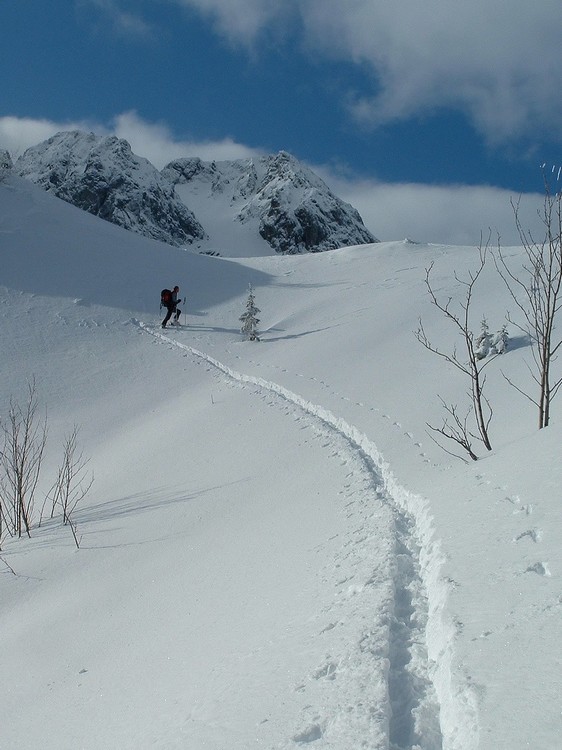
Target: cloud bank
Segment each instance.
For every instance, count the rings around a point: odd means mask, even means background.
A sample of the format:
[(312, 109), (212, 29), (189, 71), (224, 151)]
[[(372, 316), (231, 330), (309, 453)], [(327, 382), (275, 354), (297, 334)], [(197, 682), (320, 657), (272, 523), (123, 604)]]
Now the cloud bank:
[[(343, 178), (328, 167), (321, 165), (310, 165), (327, 183), (335, 193), (358, 209), (367, 227), (381, 240), (395, 240), (409, 238), (415, 241), (462, 245), (478, 245), (481, 233), (486, 237), (491, 230), (494, 242), (499, 233), (503, 245), (519, 245), (510, 199), (518, 200), (519, 196), (502, 189), (477, 186), (438, 186), (418, 184), (392, 184), (363, 179)], [(165, 124), (145, 122), (132, 111), (118, 115), (110, 125), (100, 125), (84, 122), (62, 123), (26, 118), (0, 117), (0, 146), (16, 157), (28, 147), (45, 140), (61, 130), (78, 129), (95, 132), (101, 135), (115, 135), (128, 141), (135, 153), (148, 159), (158, 168), (179, 157), (198, 156), (204, 160), (225, 160), (258, 157), (264, 152), (227, 139), (215, 142), (175, 139)], [(521, 199), (521, 216), (523, 227), (540, 231), (536, 210), (542, 202), (540, 195), (528, 194)]]
[(439, 186), (419, 184), (393, 184), (370, 181), (341, 180), (336, 176), (325, 174), (324, 179), (340, 197), (353, 205), (360, 213), (367, 227), (381, 240), (410, 239), (417, 242), (477, 246), (490, 238), (491, 244), (496, 246), (499, 236), (502, 246), (512, 246), (521, 244), (515, 223), (512, 202), (520, 202), (519, 210), (522, 226), (539, 237), (545, 231), (537, 215), (537, 209), (542, 205), (543, 197), (537, 194), (518, 195), (506, 190), (484, 186)]

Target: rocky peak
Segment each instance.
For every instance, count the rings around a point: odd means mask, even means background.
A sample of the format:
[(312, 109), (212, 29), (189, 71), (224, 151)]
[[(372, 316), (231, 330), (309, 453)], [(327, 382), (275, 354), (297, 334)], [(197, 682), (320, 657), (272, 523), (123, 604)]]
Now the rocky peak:
[(12, 159), (8, 151), (0, 149), (0, 174), (10, 171), (13, 167)]
[(178, 159), (167, 165), (162, 174), (174, 183), (183, 200), (190, 205), (203, 196), (211, 202), (221, 200), (228, 203), (232, 222), (247, 225), (255, 224), (256, 231), (275, 252), (293, 254), (303, 252), (317, 252), (349, 245), (376, 242), (376, 238), (366, 229), (358, 212), (333, 194), (325, 183), (311, 170), (285, 151), (258, 159), (215, 162), (204, 162), (199, 159)]
[(60, 132), (46, 141), (25, 151), (15, 164), (17, 173), (76, 206), (130, 230), (170, 244), (183, 245), (205, 237), (205, 232), (190, 210), (176, 197), (173, 187), (149, 161), (135, 155), (127, 141), (113, 136), (103, 137), (78, 131)]

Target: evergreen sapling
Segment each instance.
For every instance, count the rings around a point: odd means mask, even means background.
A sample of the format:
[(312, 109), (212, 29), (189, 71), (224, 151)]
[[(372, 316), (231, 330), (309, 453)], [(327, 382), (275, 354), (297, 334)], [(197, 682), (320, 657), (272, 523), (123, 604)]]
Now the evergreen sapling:
[(507, 330), (507, 326), (505, 323), (500, 330), (496, 333), (492, 340), (492, 353), (502, 354), (506, 352), (508, 348), (509, 338)]
[(248, 297), (246, 303), (246, 310), (239, 319), (242, 322), (241, 333), (245, 335), (246, 339), (252, 341), (259, 341), (259, 338), (257, 334), (257, 325), (259, 322), (257, 315), (260, 311), (255, 304), (255, 300), (252, 286), (250, 283)]
[(509, 338), (506, 323), (502, 327), (495, 335), (490, 333), (487, 321), (484, 317), (481, 323), (482, 329), (480, 335), (475, 339), (474, 344), (477, 359), (480, 360), (487, 357), (505, 353), (508, 347)]
[(478, 360), (486, 358), (490, 353), (492, 342), (492, 337), (489, 331), (488, 324), (486, 318), (483, 318), (481, 322), (481, 332), (474, 342), (475, 353)]

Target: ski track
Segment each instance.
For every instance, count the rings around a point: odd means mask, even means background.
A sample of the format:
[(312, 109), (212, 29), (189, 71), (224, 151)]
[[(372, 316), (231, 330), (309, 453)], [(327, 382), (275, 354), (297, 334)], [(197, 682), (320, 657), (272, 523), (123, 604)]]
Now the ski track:
[[(325, 380), (307, 376), (297, 372), (292, 372), (293, 376), (315, 382), (318, 387), (326, 391), (329, 395), (355, 407), (377, 413), (381, 419), (391, 420), (390, 416), (381, 412), (377, 406), (357, 400), (336, 390), (330, 383)], [(419, 450), (419, 455), (424, 462), (430, 463), (430, 460), (423, 450), (423, 445), (421, 441), (417, 440), (413, 433), (406, 430), (402, 430), (402, 425), (395, 420), (392, 425), (398, 430), (402, 431), (403, 436), (409, 440), (415, 448)], [(269, 363), (264, 366), (277, 370), (288, 375), (289, 371), (285, 367)], [(248, 362), (256, 367), (263, 367), (263, 364), (250, 359)], [(236, 359), (240, 359), (240, 356), (235, 354)]]
[[(277, 383), (236, 371), (209, 355), (175, 339), (134, 318), (130, 320), (139, 330), (208, 364), (231, 380), (243, 385), (255, 386), (262, 393), (273, 394), (338, 436), (354, 459), (359, 460), (370, 476), (370, 489), (373, 500), (386, 504), (393, 516), (392, 575), (392, 610), (387, 629), (387, 652), (382, 654), (372, 632), (365, 632), (359, 647), (360, 652), (370, 651), (375, 658), (387, 658), (387, 691), (384, 722), (388, 735), (382, 744), (371, 745), (372, 738), (365, 737), (360, 746), (380, 750), (473, 750), (478, 747), (478, 729), (476, 697), (468, 684), (453, 684), (452, 665), (456, 628), (444, 612), (450, 584), (440, 573), (444, 560), (439, 541), (434, 538), (433, 523), (426, 500), (400, 486), (375, 444), (355, 427), (322, 406), (314, 404)], [(358, 720), (348, 707), (338, 716), (321, 716), (310, 706), (310, 717), (283, 747), (287, 748), (311, 744), (323, 739), (332, 747), (327, 728)], [(340, 665), (328, 662), (312, 676), (316, 679), (332, 680)], [(367, 719), (380, 719), (381, 706), (366, 706)]]

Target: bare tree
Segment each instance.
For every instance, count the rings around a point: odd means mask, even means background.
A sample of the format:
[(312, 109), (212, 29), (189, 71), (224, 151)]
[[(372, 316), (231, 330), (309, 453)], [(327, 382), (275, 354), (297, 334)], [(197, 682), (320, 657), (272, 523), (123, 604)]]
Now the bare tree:
[[(461, 279), (455, 272), (455, 279), (464, 289), (464, 299), (455, 307), (452, 297), (439, 299), (431, 281), (433, 262), (426, 270), (425, 282), (433, 305), (455, 326), (462, 338), (467, 359), (458, 354), (455, 347), (452, 353), (443, 351), (431, 342), (420, 319), (416, 337), (427, 349), (442, 358), (468, 377), (470, 384), (470, 405), (465, 418), (459, 417), (457, 405), (449, 405), (441, 398), (442, 405), (446, 413), (442, 426), (438, 428), (427, 424), (431, 431), (439, 433), (448, 440), (455, 442), (467, 452), (472, 460), (477, 460), (477, 456), (472, 447), (473, 440), (481, 441), (487, 450), (492, 450), (489, 434), (489, 427), (493, 413), (489, 401), (484, 397), (485, 376), (481, 373), (494, 357), (483, 360), (479, 358), (478, 351), (470, 325), (470, 314), (475, 286), (485, 267), (489, 242), (484, 247), (481, 241), (479, 248), (479, 265), (475, 272), (470, 272), (467, 279)], [(471, 415), (475, 418), (476, 432), (470, 429), (468, 422)]]
[(88, 493), (94, 481), (94, 475), (88, 476), (87, 471), (88, 459), (84, 458), (83, 453), (78, 451), (78, 438), (79, 428), (75, 425), (69, 435), (65, 438), (63, 460), (58, 472), (57, 478), (47, 497), (51, 499), (51, 518), (53, 518), (57, 505), (62, 509), (63, 523), (70, 526), (77, 547), (80, 547), (76, 529), (76, 525), (71, 514)]
[(562, 196), (560, 192), (552, 195), (548, 181), (545, 176), (545, 195), (543, 205), (538, 214), (544, 226), (545, 234), (543, 239), (538, 241), (522, 227), (519, 210), (519, 202), (512, 202), (517, 229), (525, 252), (525, 257), (521, 270), (514, 270), (499, 245), (494, 259), (498, 270), (513, 300), (523, 317), (523, 326), (510, 318), (510, 322), (529, 336), (533, 346), (533, 358), (535, 366), (532, 376), (538, 387), (538, 397), (533, 397), (506, 377), (510, 384), (537, 406), (539, 414), (539, 429), (549, 425), (552, 401), (562, 385), (562, 377), (553, 377), (552, 367), (562, 343), (562, 338), (555, 334), (556, 323), (562, 304), (561, 292), (562, 280)]
[(47, 417), (40, 419), (38, 415), (38, 405), (35, 378), (28, 385), (28, 394), (26, 403), (22, 406), (11, 399), (8, 420), (0, 423), (0, 428), (4, 437), (4, 445), (0, 460), (0, 516), (10, 534), (21, 537), (24, 531), (29, 536), (35, 496), (41, 468), (47, 435)]

